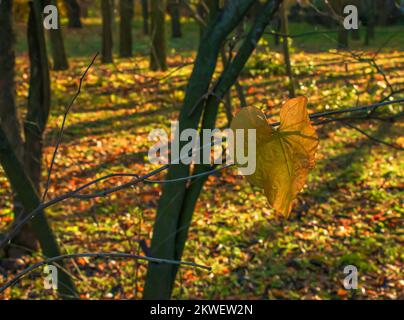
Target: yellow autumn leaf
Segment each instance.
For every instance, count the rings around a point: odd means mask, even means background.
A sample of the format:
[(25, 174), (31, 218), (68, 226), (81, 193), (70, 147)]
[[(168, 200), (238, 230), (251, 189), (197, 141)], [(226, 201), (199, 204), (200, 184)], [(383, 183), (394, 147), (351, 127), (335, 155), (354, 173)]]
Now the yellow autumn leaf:
[(256, 169), (254, 173), (246, 176), (251, 184), (264, 189), (265, 194), (271, 206), (279, 213), (287, 217), (291, 210), (293, 201), (304, 185), (309, 171), (315, 164), (315, 154), (318, 144), (318, 138), (314, 129), (311, 125), (307, 110), (307, 97), (298, 97), (289, 100), (281, 107), (280, 116), (280, 127), (276, 130), (268, 123), (263, 112), (256, 108), (252, 107), (243, 108), (234, 118), (231, 125), (231, 130), (244, 129), (244, 145), (240, 146), (235, 142), (235, 148), (244, 148), (244, 154), (248, 149), (247, 129), (256, 129)]

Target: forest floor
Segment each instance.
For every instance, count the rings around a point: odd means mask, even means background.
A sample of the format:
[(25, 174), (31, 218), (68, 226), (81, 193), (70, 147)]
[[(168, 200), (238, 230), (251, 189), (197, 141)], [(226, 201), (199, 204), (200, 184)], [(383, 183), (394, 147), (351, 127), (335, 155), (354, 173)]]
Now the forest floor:
[[(277, 218), (261, 192), (250, 187), (246, 180), (231, 169), (210, 176), (196, 209), (183, 259), (211, 266), (212, 272), (184, 267), (180, 269), (173, 297), (177, 299), (195, 298), (248, 299), (404, 299), (403, 260), (403, 181), (404, 163), (401, 151), (373, 141), (356, 130), (338, 122), (317, 126), (320, 142), (316, 166), (299, 196), (289, 219)], [(192, 65), (177, 68), (192, 61), (195, 52), (182, 53), (172, 50), (169, 59), (170, 70), (164, 73), (148, 71), (147, 55), (138, 54), (132, 59), (116, 59), (114, 65), (101, 65), (98, 60), (86, 76), (82, 92), (68, 117), (65, 133), (55, 166), (48, 198), (53, 198), (95, 178), (109, 173), (126, 172), (141, 174), (156, 168), (147, 159), (148, 148), (155, 142), (147, 140), (149, 132), (156, 128), (169, 128), (171, 121), (176, 120)], [(161, 185), (145, 183), (95, 201), (68, 200), (47, 210), (50, 222), (63, 250), (68, 253), (113, 251), (137, 253), (139, 239), (149, 244)], [(356, 61), (350, 52), (330, 50), (320, 52), (296, 50), (292, 55), (299, 94), (309, 97), (309, 113), (378, 102), (389, 93), (389, 88), (380, 74), (367, 62)], [(130, 260), (80, 258), (68, 264), (82, 298), (132, 299), (141, 297), (146, 264)], [(248, 104), (257, 106), (276, 121), (280, 103), (288, 97), (287, 84), (281, 55), (273, 51), (263, 42), (241, 77)], [(79, 78), (94, 54), (95, 51), (72, 58), (70, 71), (52, 72), (52, 110), (46, 134), (45, 161), (49, 165), (64, 110), (76, 91)], [(377, 54), (375, 60), (388, 76), (389, 82), (396, 90), (404, 88), (404, 53), (393, 47)], [(43, 289), (42, 270), (38, 269), (7, 291), (0, 298), (52, 298), (54, 294)], [(402, 146), (403, 122), (367, 121), (354, 124), (378, 139)], [(17, 102), (23, 114), (28, 92), (29, 68), (26, 54), (19, 54), (17, 60)], [(0, 230), (6, 230), (12, 220), (11, 192), (4, 174), (0, 174)], [(0, 263), (0, 284), (9, 279), (19, 270), (41, 259), (40, 253), (13, 261), (3, 259)], [(356, 265), (359, 271), (359, 289), (345, 291), (343, 284), (345, 265)], [(402, 112), (402, 105), (380, 108), (380, 115)], [(129, 180), (120, 178), (96, 185), (99, 189)], [(217, 123), (218, 127), (228, 124), (223, 108)], [(232, 97), (234, 112), (240, 107), (237, 95), (233, 92)], [(378, 50), (376, 46), (364, 53), (368, 57)], [(398, 94), (393, 98), (403, 98), (404, 94)]]

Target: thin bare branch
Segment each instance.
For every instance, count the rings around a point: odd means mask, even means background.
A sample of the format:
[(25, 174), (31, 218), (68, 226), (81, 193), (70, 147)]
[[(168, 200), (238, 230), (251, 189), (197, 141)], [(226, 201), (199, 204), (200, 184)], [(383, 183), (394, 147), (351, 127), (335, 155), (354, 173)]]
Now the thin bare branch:
[(80, 79), (78, 88), (76, 93), (67, 107), (64, 114), (62, 123), (60, 131), (58, 137), (56, 145), (52, 158), (49, 169), (46, 183), (45, 188), (42, 199), (43, 203), (46, 199), (50, 184), (51, 176), (53, 168), (56, 158), (58, 150), (59, 149), (64, 132), (64, 129), (68, 114), (70, 111), (72, 106), (79, 95), (80, 95), (83, 81), (89, 70), (94, 63), (99, 54), (98, 52), (97, 52), (88, 66), (82, 75)]
[(166, 264), (181, 265), (204, 269), (210, 271), (211, 269), (210, 267), (195, 263), (191, 262), (179, 261), (175, 260), (154, 258), (152, 257), (126, 253), (113, 252), (109, 253), (83, 253), (69, 254), (53, 257), (34, 264), (28, 267), (19, 273), (12, 279), (0, 287), (0, 293), (4, 292), (8, 288), (15, 284), (23, 277), (27, 274), (36, 269), (44, 265), (48, 265), (55, 262), (66, 259), (71, 259), (83, 257), (100, 258), (120, 258), (142, 260), (147, 261), (158, 264)]
[(397, 145), (389, 143), (383, 140), (377, 138), (367, 133), (361, 129), (356, 126), (353, 125), (348, 122), (340, 120), (338, 120), (346, 126), (351, 128), (357, 131), (371, 140), (377, 143), (382, 144), (400, 151), (404, 150), (404, 148), (401, 147)]

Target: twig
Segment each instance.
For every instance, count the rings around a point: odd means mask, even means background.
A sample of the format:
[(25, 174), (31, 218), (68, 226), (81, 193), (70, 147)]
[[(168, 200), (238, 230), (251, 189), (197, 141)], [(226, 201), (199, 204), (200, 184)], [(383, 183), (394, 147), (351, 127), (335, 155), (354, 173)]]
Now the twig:
[[(70, 198), (91, 199), (102, 197), (104, 197), (112, 193), (128, 188), (146, 180), (151, 177), (169, 168), (169, 163), (161, 167), (154, 170), (147, 174), (140, 176), (136, 174), (124, 174), (127, 176), (134, 176), (134, 179), (124, 184), (108, 189), (106, 189), (96, 194), (82, 195), (78, 194), (85, 189), (102, 181), (115, 177), (121, 176), (123, 174), (111, 174), (98, 178), (87, 183), (79, 187), (74, 190), (53, 199), (45, 203), (41, 203), (38, 207), (29, 214), (24, 217), (19, 223), (14, 226), (10, 232), (6, 234), (0, 242), (0, 249), (5, 246), (8, 242), (12, 240), (14, 236), (18, 233), (21, 228), (38, 214), (43, 210), (47, 208)], [(212, 145), (210, 144), (206, 144), (198, 149), (200, 150)], [(175, 160), (182, 160), (181, 156), (180, 158)]]
[(318, 31), (313, 31), (295, 34), (292, 34), (288, 33), (288, 34), (280, 32), (272, 31), (266, 31), (265, 34), (270, 35), (274, 35), (279, 36), (285, 38), (297, 38), (315, 35), (326, 34), (331, 33), (335, 33), (338, 31), (336, 30), (316, 30)]
[(206, 21), (200, 16), (198, 12), (194, 10), (190, 4), (185, 0), (183, 0), (182, 3), (188, 12), (195, 20), (201, 27), (206, 27), (207, 25)]
[[(393, 33), (376, 51), (371, 58), (363, 57), (366, 52), (359, 54), (347, 48), (346, 49), (347, 54), (340, 52), (338, 54), (345, 58), (347, 57), (351, 58), (359, 63), (364, 62), (369, 64), (373, 68), (382, 76), (384, 81), (390, 92), (387, 96), (383, 98), (380, 102), (383, 102), (389, 99), (393, 96), (403, 91), (404, 89), (395, 90), (393, 86), (390, 82), (385, 72), (383, 71), (381, 66), (376, 62), (376, 58), (384, 47), (397, 35), (397, 33)], [(365, 92), (368, 90), (370, 83), (371, 78), (369, 80)], [(368, 116), (372, 116), (375, 111), (376, 110), (372, 110)], [(326, 35), (323, 35), (333, 41), (336, 39), (332, 39)], [(359, 103), (359, 96), (358, 101)]]
[(381, 102), (366, 106), (362, 106), (349, 108), (345, 109), (334, 110), (323, 112), (321, 112), (310, 114), (310, 119), (333, 115), (346, 113), (364, 111), (371, 111), (383, 106), (394, 104), (404, 103), (404, 98), (403, 98), (395, 100), (382, 102)]
[[(108, 178), (115, 177), (136, 177), (139, 182), (143, 182), (153, 184), (159, 184), (174, 183), (176, 182), (192, 180), (192, 179), (213, 174), (223, 170), (234, 165), (230, 164), (225, 166), (206, 172), (194, 175), (184, 177), (175, 179), (156, 180), (148, 179), (143, 179), (136, 174), (125, 173), (119, 174), (112, 174), (108, 176)], [(89, 199), (104, 196), (104, 193), (108, 190), (105, 190), (100, 192), (92, 194), (83, 194), (72, 196), (72, 198), (81, 199)]]
[(404, 150), (404, 148), (401, 147), (397, 145), (389, 143), (383, 140), (377, 138), (367, 133), (361, 129), (345, 121), (341, 120), (338, 120), (342, 123), (346, 126), (347, 126), (357, 131), (371, 140), (377, 143), (382, 144), (388, 146), (397, 150)]
[(183, 265), (198, 268), (204, 269), (210, 271), (211, 267), (206, 266), (190, 262), (181, 261), (166, 259), (155, 258), (151, 257), (125, 253), (114, 252), (110, 253), (85, 253), (67, 254), (54, 257), (50, 258), (34, 264), (28, 267), (19, 273), (12, 279), (0, 287), (0, 293), (4, 292), (8, 288), (12, 286), (17, 282), (24, 276), (35, 269), (40, 267), (44, 265), (47, 265), (60, 260), (84, 257), (103, 258), (122, 258), (142, 260), (148, 261), (154, 263), (160, 264)]
[(64, 130), (65, 125), (68, 114), (72, 106), (79, 95), (80, 95), (83, 81), (89, 70), (94, 63), (99, 54), (98, 52), (97, 52), (83, 74), (82, 75), (80, 79), (78, 89), (76, 93), (67, 107), (64, 114), (61, 128), (58, 137), (55, 149), (53, 154), (48, 173), (45, 189), (43, 194), (42, 201), (43, 203), (46, 199), (46, 198), (49, 188), (50, 183), (51, 175), (56, 158), (59, 147), (63, 136)]
[[(131, 71), (136, 75), (142, 77), (143, 79), (147, 79), (148, 80), (142, 83), (144, 85), (154, 84), (156, 85), (165, 80), (170, 78), (172, 76), (177, 72), (184, 68), (185, 68), (194, 64), (193, 62), (185, 62), (171, 70), (165, 75), (159, 78), (160, 77), (147, 76), (140, 73), (141, 68), (137, 67), (138, 72), (136, 71)], [(122, 72), (114, 62), (114, 65), (115, 69), (122, 73)]]

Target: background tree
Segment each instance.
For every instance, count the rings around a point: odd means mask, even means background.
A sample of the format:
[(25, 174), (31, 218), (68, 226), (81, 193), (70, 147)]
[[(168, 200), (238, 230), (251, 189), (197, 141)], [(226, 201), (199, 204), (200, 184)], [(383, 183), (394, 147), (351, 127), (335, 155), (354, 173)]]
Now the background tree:
[(360, 40), (360, 29), (355, 29), (351, 30), (351, 35), (353, 40)]
[(49, 116), (51, 91), (50, 93), (50, 80), (48, 60), (45, 39), (42, 24), (42, 19), (37, 21), (41, 16), (37, 16), (31, 7), (28, 25), (28, 33), (29, 55), (31, 63), (30, 68), (30, 81), (27, 112), (24, 128), (26, 142), (24, 150), (24, 164), (36, 189), (40, 191), (41, 170), (43, 141), (42, 136)]
[(134, 10), (134, 4), (133, 0), (120, 0), (119, 6), (120, 14), (120, 42), (119, 46), (120, 57), (132, 57), (132, 22)]
[(0, 3), (1, 8), (0, 13), (0, 37), (3, 41), (0, 41), (0, 124), (5, 132), (11, 145), (20, 159), (22, 158), (23, 149), (22, 146), (22, 140), (20, 135), (21, 127), (18, 116), (15, 99), (15, 60), (14, 39), (14, 35), (12, 22), (13, 18), (12, 10), (13, 0)]
[(113, 5), (111, 0), (101, 0), (102, 26), (102, 43), (101, 58), (103, 63), (113, 63), (113, 24), (112, 26), (113, 20)]
[(68, 26), (71, 28), (82, 28), (81, 18), (80, 13), (81, 12), (79, 3), (75, 0), (64, 0), (67, 8), (68, 14)]
[[(11, 185), (23, 207), (26, 212), (31, 212), (40, 206), (41, 200), (39, 195), (32, 183), (19, 159), (17, 157), (1, 125), (0, 128), (0, 163)], [(56, 257), (61, 255), (57, 241), (48, 222), (44, 211), (40, 210), (36, 216), (29, 223), (38, 238), (44, 257)], [(63, 261), (62, 263), (58, 263), (59, 271), (57, 280), (58, 284), (58, 293), (61, 298), (69, 299), (78, 297), (77, 292), (71, 278), (65, 270)], [(25, 230), (24, 226), (20, 229), (20, 233)], [(10, 248), (15, 248), (12, 244)], [(20, 248), (19, 244), (16, 248)]]
[(144, 35), (148, 35), (149, 33), (149, 1), (147, 0), (141, 0), (142, 13), (143, 25), (143, 33)]
[[(20, 162), (23, 158), (23, 141), (21, 135), (21, 127), (15, 101), (15, 76), (14, 72), (15, 64), (14, 41), (14, 36), (12, 22), (13, 17), (12, 12), (13, 1), (3, 1), (0, 5), (0, 37), (3, 41), (0, 41), (0, 124)], [(26, 224), (20, 234), (14, 241), (32, 250), (38, 250), (38, 245), (35, 236), (30, 226)], [(22, 207), (19, 201), (15, 197), (14, 204), (14, 219), (18, 222), (18, 217), (22, 215)], [(20, 250), (14, 254), (18, 255)]]
[[(206, 17), (208, 13), (207, 10), (204, 0), (199, 0), (196, 6), (196, 14), (199, 19), (197, 20), (199, 24), (199, 38), (200, 40), (203, 36), (203, 34), (206, 30)], [(192, 10), (192, 8), (189, 9)]]
[(362, 0), (364, 1), (365, 13), (365, 18), (366, 30), (365, 34), (364, 45), (369, 45), (371, 40), (374, 39), (375, 35), (375, 25), (376, 21), (375, 12), (375, 4), (373, 0)]
[(93, 5), (94, 7), (94, 0), (77, 0), (80, 8), (80, 16), (84, 18), (87, 18), (89, 15), (89, 10)]
[(173, 38), (181, 38), (182, 36), (181, 24), (180, 17), (181, 19), (180, 8), (180, 0), (168, 0), (168, 13), (170, 14), (171, 20), (172, 32), (171, 34)]
[[(290, 56), (289, 43), (289, 39), (286, 35), (283, 38), (283, 44), (282, 42), (283, 49), (284, 61), (286, 69), (286, 72), (289, 79), (289, 94), (291, 98), (295, 97), (295, 88), (293, 75)], [(280, 14), (281, 28), (282, 34), (287, 35), (289, 34), (288, 21), (287, 7), (287, 3), (283, 2), (280, 6), (279, 13)]]
[(166, 0), (156, 0), (151, 2), (151, 45), (150, 68), (152, 70), (163, 70), (163, 71), (167, 69), (166, 54), (165, 16), (166, 6)]
[(344, 17), (345, 16), (343, 11), (345, 6), (349, 4), (347, 1), (343, 0), (335, 0), (331, 2), (330, 3), (334, 11), (341, 17), (340, 21), (336, 22), (338, 23), (337, 32), (337, 47), (340, 49), (348, 48), (349, 36), (348, 30), (344, 28), (342, 17)]
[[(60, 11), (58, 9), (58, 28), (49, 30), (49, 37), (51, 48), (52, 57), (53, 63), (53, 70), (68, 70), (69, 66), (65, 49), (62, 30), (60, 23), (60, 19), (59, 15)], [(57, 4), (55, 0), (46, 1), (47, 4), (51, 4), (56, 6)]]
[[(5, 58), (9, 64), (2, 64), (2, 68), (5, 68), (4, 73), (9, 79), (5, 83), (5, 90), (3, 104), (0, 108), (2, 124), (11, 144), (15, 149), (16, 156), (22, 163), (36, 191), (39, 192), (41, 177), (43, 144), (42, 140), (50, 109), (50, 87), (48, 59), (46, 49), (45, 39), (41, 17), (43, 8), (42, 3), (38, 1), (34, 3), (29, 2), (29, 14), (27, 32), (30, 66), (30, 81), (27, 110), (26, 118), (24, 122), (24, 132), (25, 140), (24, 144), (20, 134), (20, 127), (15, 106), (13, 89), (14, 73), (14, 56), (12, 43), (6, 41)], [(13, 241), (19, 246), (34, 250), (38, 250), (37, 238), (32, 229), (30, 224), (27, 224)], [(25, 213), (18, 197), (14, 204), (15, 219), (14, 223), (18, 223), (18, 221), (24, 217)], [(12, 31), (10, 22), (4, 18), (5, 31), (10, 32), (7, 38), (11, 38)]]

